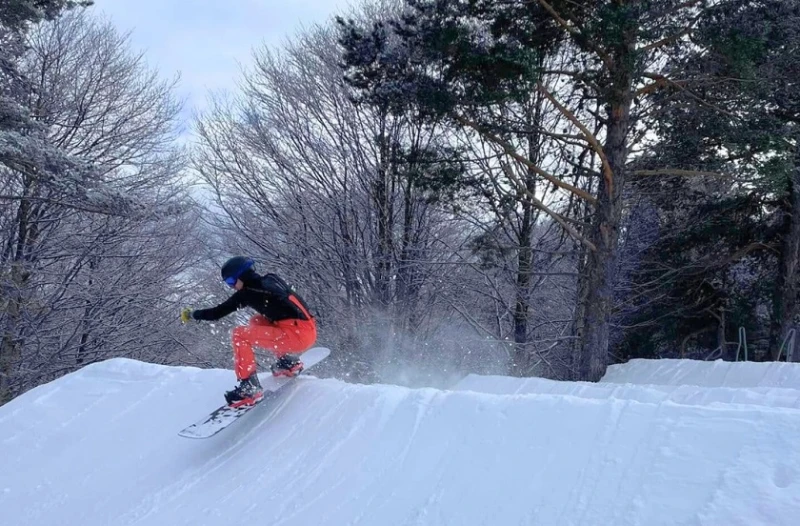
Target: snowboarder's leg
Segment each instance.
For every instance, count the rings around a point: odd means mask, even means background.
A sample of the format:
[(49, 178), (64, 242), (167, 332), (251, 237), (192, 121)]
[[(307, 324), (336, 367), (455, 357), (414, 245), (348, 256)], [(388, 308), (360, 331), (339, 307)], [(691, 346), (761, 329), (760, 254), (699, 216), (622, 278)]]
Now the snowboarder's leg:
[(278, 359), (272, 367), (273, 376), (295, 376), (301, 372), (304, 367), (299, 355), (312, 347), (316, 340), (316, 325), (313, 319), (309, 320), (281, 320), (276, 325), (282, 329), (283, 333), (281, 337), (274, 342), (272, 350)]
[(241, 380), (249, 377), (256, 372), (257, 366), (253, 349), (253, 328), (262, 324), (263, 316), (260, 320), (254, 319), (257, 316), (253, 316), (247, 326), (238, 326), (233, 329), (232, 336), (233, 356), (236, 375), (237, 379)]
[(263, 397), (263, 389), (257, 375), (257, 365), (253, 349), (253, 329), (267, 322), (262, 316), (259, 320), (255, 316), (250, 319), (250, 323), (246, 326), (234, 327), (232, 338), (234, 365), (236, 376), (240, 382), (238, 386), (232, 390), (227, 392), (225, 396), (227, 403), (233, 407), (238, 407), (242, 405), (255, 403)]
[[(312, 347), (317, 338), (316, 324), (313, 318), (308, 320), (301, 320), (289, 319), (271, 322), (262, 316), (258, 315), (252, 317), (250, 323), (243, 327), (237, 327), (234, 331), (234, 344), (237, 368), (241, 363), (243, 368), (252, 360), (255, 368), (255, 360), (252, 350), (253, 345), (268, 350), (279, 360), (272, 366), (273, 375), (293, 376), (301, 372), (303, 366), (298, 355)], [(250, 370), (243, 370), (242, 374), (248, 374)]]
[(311, 320), (283, 320), (276, 322), (275, 326), (281, 329), (282, 335), (275, 341), (271, 350), (276, 357), (281, 357), (287, 354), (299, 354), (311, 348), (316, 341), (317, 335), (315, 320)]

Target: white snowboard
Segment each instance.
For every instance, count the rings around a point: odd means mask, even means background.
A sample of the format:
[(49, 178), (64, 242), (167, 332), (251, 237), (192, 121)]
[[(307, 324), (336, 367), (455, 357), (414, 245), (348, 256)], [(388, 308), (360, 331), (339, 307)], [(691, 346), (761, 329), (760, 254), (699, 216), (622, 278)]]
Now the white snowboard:
[[(269, 393), (274, 393), (297, 377), (275, 377), (270, 373), (263, 373), (259, 375), (259, 379), (265, 392), (265, 396), (260, 401), (253, 405), (243, 406), (233, 409), (227, 405), (223, 405), (201, 420), (185, 428), (178, 433), (182, 437), (203, 439), (213, 436), (229, 426), (239, 418), (262, 403), (267, 398)], [(320, 347), (314, 347), (300, 355), (304, 366), (303, 373), (330, 355), (330, 349)]]

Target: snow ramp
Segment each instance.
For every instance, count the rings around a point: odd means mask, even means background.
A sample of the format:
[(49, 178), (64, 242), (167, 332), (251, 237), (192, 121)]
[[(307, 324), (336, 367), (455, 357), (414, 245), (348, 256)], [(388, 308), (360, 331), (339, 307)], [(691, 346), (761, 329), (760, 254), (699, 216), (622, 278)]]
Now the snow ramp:
[(720, 360), (710, 361), (667, 359), (658, 360), (646, 359), (635, 359), (628, 362), (609, 366), (602, 382), (642, 384), (685, 385), (708, 387), (748, 388), (753, 387), (784, 387), (800, 389), (800, 364), (781, 362), (732, 362)]
[[(153, 365), (119, 358), (92, 365), (28, 392), (0, 408), (0, 524), (14, 526), (56, 524), (89, 526), (130, 525), (456, 525), (796, 525), (800, 516), (800, 411), (796, 408), (797, 386), (713, 387), (730, 391), (731, 401), (720, 394), (703, 395), (710, 388), (692, 386), (681, 399), (668, 389), (628, 382), (616, 393), (592, 391), (604, 384), (533, 383), (521, 393), (486, 392), (461, 386), (451, 390), (413, 389), (383, 385), (359, 385), (304, 376), (220, 434), (204, 441), (179, 438), (176, 432), (220, 404), (222, 392), (232, 385), (233, 372)], [(509, 379), (482, 377), (483, 388)]]

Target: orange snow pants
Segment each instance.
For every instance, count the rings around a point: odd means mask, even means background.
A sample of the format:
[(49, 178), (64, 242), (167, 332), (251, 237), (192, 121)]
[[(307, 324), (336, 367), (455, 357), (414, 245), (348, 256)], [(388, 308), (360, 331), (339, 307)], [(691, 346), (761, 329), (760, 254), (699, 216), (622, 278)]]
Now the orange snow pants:
[(288, 319), (272, 322), (260, 314), (256, 314), (250, 318), (248, 325), (244, 326), (238, 326), (233, 329), (232, 338), (235, 372), (238, 380), (246, 378), (255, 373), (257, 368), (253, 346), (266, 349), (279, 358), (288, 353), (301, 353), (311, 348), (317, 339), (316, 323), (313, 317), (307, 320), (293, 319)]

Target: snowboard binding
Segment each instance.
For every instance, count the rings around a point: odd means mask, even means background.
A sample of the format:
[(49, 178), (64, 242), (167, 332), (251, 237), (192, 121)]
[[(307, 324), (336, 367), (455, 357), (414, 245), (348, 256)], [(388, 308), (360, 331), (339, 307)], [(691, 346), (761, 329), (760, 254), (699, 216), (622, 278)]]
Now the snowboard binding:
[(225, 399), (227, 404), (232, 408), (236, 408), (245, 405), (253, 405), (261, 400), (264, 396), (263, 389), (256, 373), (253, 373), (249, 378), (243, 379), (240, 382), (234, 389), (225, 393)]
[(287, 354), (280, 357), (275, 364), (271, 365), (271, 369), (273, 376), (278, 377), (282, 376), (291, 377), (297, 376), (303, 369), (303, 364), (297, 355)]

